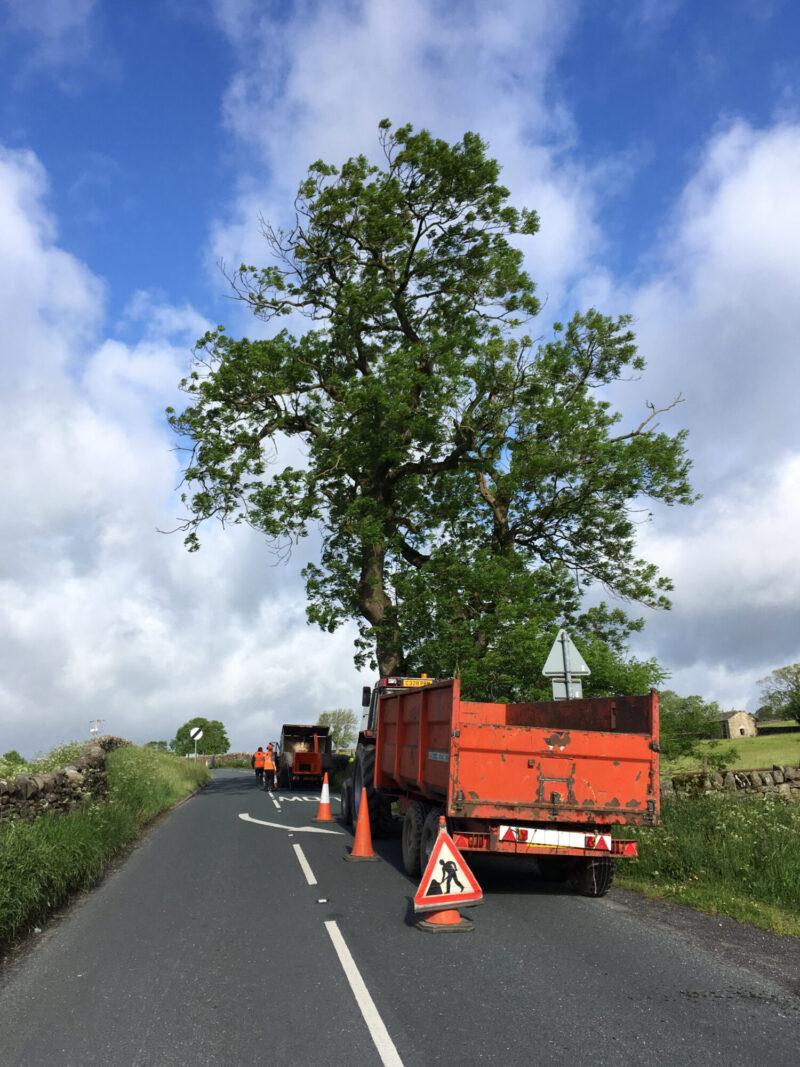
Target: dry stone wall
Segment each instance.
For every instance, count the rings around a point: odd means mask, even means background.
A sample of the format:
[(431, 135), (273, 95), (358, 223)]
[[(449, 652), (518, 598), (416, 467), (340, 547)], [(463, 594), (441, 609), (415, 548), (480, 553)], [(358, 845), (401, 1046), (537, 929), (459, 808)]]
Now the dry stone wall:
[(228, 753), (204, 756), (211, 766), (216, 768), (236, 766), (244, 763), (249, 767), (252, 754), (251, 752), (228, 752)]
[(717, 793), (733, 795), (744, 795), (773, 796), (800, 803), (800, 766), (786, 766), (774, 765), (771, 769), (713, 772), (684, 773), (662, 778), (661, 785), (662, 796), (695, 796), (703, 794)]
[(65, 813), (89, 800), (104, 800), (107, 794), (106, 755), (111, 750), (131, 743), (120, 738), (107, 735), (87, 743), (76, 760), (62, 769), (41, 774), (22, 774), (13, 779), (0, 779), (0, 821), (18, 818), (33, 819), (47, 812)]

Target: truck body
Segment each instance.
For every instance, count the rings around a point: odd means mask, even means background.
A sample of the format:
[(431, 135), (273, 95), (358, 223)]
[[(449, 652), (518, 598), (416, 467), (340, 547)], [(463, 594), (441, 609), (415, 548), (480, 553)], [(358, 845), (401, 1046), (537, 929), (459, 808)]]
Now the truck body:
[(369, 705), (356, 756), (351, 803), (356, 816), (361, 782), (366, 787), (373, 831), (385, 829), (387, 807), (395, 800), (403, 816), (403, 859), (408, 872), (415, 875), (430, 855), (440, 815), (445, 815), (451, 835), (460, 851), (536, 857), (542, 875), (557, 880), (576, 877), (580, 885), (610, 884), (614, 857), (636, 855), (636, 842), (611, 838), (613, 825), (655, 826), (659, 821), (658, 698), (655, 692), (642, 696), (504, 704), (461, 701), (459, 680), (384, 679), (369, 693)]
[(291, 790), (295, 788), (321, 784), (325, 773), (331, 767), (332, 740), (329, 725), (309, 725), (283, 724), (281, 731), (278, 764), (278, 787)]

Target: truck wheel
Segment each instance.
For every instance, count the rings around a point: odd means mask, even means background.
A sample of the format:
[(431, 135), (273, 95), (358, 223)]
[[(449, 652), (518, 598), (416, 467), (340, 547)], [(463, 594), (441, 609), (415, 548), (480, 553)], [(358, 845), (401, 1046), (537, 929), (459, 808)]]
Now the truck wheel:
[(352, 828), (354, 823), (353, 814), (353, 793), (352, 780), (348, 779), (343, 784), (341, 790), (341, 816), (346, 827)]
[(439, 819), (442, 813), (440, 809), (435, 808), (429, 810), (425, 818), (422, 830), (420, 848), (420, 865), (423, 872), (426, 868), (434, 847), (439, 831)]
[(610, 857), (600, 857), (596, 859), (587, 859), (580, 861), (572, 880), (573, 887), (578, 894), (589, 897), (602, 897), (608, 892), (612, 885), (614, 872), (614, 860)]
[(413, 802), (404, 816), (402, 831), (402, 855), (404, 867), (407, 873), (412, 876), (419, 876), (421, 872), (421, 845), (424, 822), (428, 812), (428, 806), (420, 802)]
[(392, 819), (391, 807), (388, 800), (377, 792), (374, 787), (375, 748), (369, 744), (358, 747), (354, 764), (353, 785), (353, 804), (354, 818), (357, 822), (360, 807), (362, 788), (366, 788), (371, 835), (376, 838), (386, 837), (390, 834)]

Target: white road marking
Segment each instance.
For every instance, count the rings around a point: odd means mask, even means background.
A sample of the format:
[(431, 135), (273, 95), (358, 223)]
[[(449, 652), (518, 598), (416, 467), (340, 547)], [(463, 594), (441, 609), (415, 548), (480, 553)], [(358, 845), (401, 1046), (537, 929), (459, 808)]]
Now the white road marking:
[(238, 817), (244, 821), (292, 832), (303, 832), (344, 836), (343, 832), (314, 827), (304, 827), (290, 826), (266, 821), (255, 818), (246, 813), (240, 813)]
[(299, 844), (294, 844), (293, 848), (305, 876), (308, 886), (318, 885), (317, 881)]
[(346, 976), (384, 1067), (403, 1067), (399, 1054), (379, 1014), (340, 931), (335, 921), (325, 921), (325, 926), (330, 936)]
[(271, 800), (273, 803), (277, 811), (281, 811), (280, 805), (275, 795), (271, 792), (269, 795)]

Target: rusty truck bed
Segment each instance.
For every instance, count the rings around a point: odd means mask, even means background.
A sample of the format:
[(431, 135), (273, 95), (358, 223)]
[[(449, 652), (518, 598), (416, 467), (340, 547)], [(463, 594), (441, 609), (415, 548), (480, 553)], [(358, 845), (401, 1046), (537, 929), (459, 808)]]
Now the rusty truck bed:
[(448, 816), (496, 821), (603, 824), (652, 824), (658, 821), (659, 792), (658, 779), (658, 696), (654, 693), (644, 696), (502, 704), (461, 702), (458, 679), (383, 696), (377, 738), (375, 786), (387, 792), (444, 805)]

